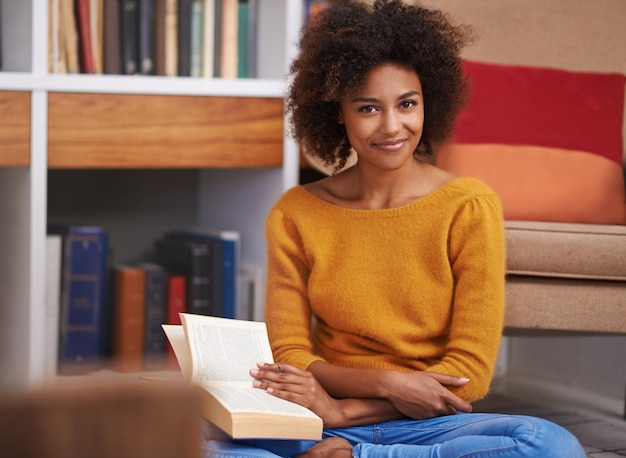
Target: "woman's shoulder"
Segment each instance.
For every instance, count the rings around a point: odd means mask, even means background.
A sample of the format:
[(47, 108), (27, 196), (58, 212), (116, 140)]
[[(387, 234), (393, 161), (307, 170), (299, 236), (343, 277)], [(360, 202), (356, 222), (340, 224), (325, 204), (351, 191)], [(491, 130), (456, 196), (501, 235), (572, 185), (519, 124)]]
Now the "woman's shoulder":
[(497, 196), (496, 192), (486, 183), (478, 178), (463, 176), (458, 176), (451, 180), (447, 183), (447, 187), (453, 192), (469, 197), (486, 196)]

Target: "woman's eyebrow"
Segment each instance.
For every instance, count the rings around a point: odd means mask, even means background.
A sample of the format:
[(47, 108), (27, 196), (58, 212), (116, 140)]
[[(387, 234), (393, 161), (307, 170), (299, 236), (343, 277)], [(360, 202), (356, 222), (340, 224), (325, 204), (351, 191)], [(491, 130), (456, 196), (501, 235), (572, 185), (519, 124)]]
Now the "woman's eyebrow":
[[(356, 97), (351, 101), (354, 103), (375, 103), (380, 101), (376, 98), (372, 97)], [(410, 91), (399, 96), (398, 96), (396, 100), (402, 100), (411, 97), (418, 95), (416, 96), (421, 96), (421, 92), (416, 90), (412, 91)]]

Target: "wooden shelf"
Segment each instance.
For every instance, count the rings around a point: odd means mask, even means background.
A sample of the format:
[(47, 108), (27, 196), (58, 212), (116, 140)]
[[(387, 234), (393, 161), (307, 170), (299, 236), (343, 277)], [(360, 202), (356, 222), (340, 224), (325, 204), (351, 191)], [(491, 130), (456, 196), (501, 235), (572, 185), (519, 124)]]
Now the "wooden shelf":
[(0, 91), (0, 166), (5, 167), (29, 167), (30, 161), (30, 91)]
[(279, 98), (251, 97), (222, 97), (120, 94), (65, 93), (51, 92), (48, 99), (48, 167), (53, 168), (180, 168), (221, 167), (258, 167), (281, 166), (283, 159), (283, 101)]

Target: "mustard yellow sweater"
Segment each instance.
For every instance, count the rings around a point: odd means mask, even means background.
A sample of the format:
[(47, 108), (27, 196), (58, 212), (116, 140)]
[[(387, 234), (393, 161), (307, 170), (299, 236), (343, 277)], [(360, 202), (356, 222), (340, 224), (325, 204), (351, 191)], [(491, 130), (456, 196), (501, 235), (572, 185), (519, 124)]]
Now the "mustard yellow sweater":
[(265, 315), (275, 359), (305, 369), (313, 362), (320, 359), (344, 367), (432, 371), (470, 378), (469, 384), (452, 390), (467, 401), (479, 399), (487, 393), (494, 367), (501, 335), (504, 306), (505, 245), (501, 204), (496, 194), (482, 182), (469, 178), (455, 178), (430, 195), (398, 208), (375, 210), (347, 209), (324, 201), (302, 187), (292, 188), (279, 199), (269, 214), (266, 223), (268, 263)]

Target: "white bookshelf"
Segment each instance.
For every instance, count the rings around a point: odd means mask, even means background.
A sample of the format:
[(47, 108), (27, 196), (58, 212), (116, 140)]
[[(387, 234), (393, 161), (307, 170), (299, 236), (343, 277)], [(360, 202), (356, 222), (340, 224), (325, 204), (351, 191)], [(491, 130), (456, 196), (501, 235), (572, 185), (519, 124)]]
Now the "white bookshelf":
[[(123, 231), (125, 223), (146, 225), (128, 228), (128, 239), (121, 245), (134, 246), (147, 226), (154, 232), (177, 222), (207, 224), (243, 232), (243, 261), (265, 265), (263, 225), (266, 212), (281, 192), (298, 183), (299, 157), (297, 146), (284, 135), (281, 165), (268, 167), (198, 167), (192, 170), (181, 170), (160, 166), (155, 170), (92, 170), (48, 171), (48, 115), (50, 94), (119, 94), (155, 96), (242, 97), (283, 98), (286, 82), (284, 77), (289, 61), (294, 54), (303, 12), (302, 0), (259, 0), (258, 79), (225, 80), (217, 79), (106, 75), (59, 75), (47, 73), (47, 0), (1, 0), (1, 18), (3, 70), (0, 74), (0, 92), (13, 91), (28, 93), (30, 97), (30, 154), (28, 166), (0, 167), (0, 251), (3, 255), (0, 266), (0, 387), (22, 387), (42, 383), (44, 375), (45, 236), (48, 217), (84, 218), (85, 224), (102, 224)], [(139, 190), (134, 198), (136, 207), (120, 206), (120, 212), (111, 211), (110, 207), (62, 201), (57, 190), (48, 186), (66, 179), (79, 183), (94, 177), (105, 181), (121, 180), (127, 184), (135, 179), (147, 180), (148, 185), (165, 191), (158, 198)], [(135, 213), (148, 206), (147, 215)], [(112, 192), (113, 185), (101, 192)], [(112, 194), (111, 199), (124, 199)]]

